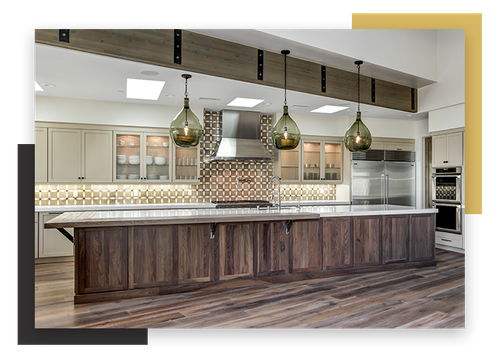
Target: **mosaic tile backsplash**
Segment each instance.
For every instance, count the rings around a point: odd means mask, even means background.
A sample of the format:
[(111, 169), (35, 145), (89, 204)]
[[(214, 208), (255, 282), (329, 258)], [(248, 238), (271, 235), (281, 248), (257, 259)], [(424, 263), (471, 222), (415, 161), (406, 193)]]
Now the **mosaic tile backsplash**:
[[(202, 161), (200, 165), (200, 181), (198, 185), (150, 184), (73, 184), (35, 185), (35, 206), (93, 205), (124, 204), (192, 203), (201, 202), (206, 203), (216, 200), (270, 200), (271, 190), (269, 186), (269, 180), (273, 175), (273, 163), (245, 162), (219, 162), (203, 163), (204, 159), (208, 158), (220, 136), (221, 130), (219, 112), (204, 111), (204, 134), (200, 146), (200, 153)], [(281, 184), (281, 197), (282, 201), (335, 200), (336, 184)], [(261, 139), (265, 147), (273, 154), (271, 138), (272, 116), (261, 115)], [(239, 183), (238, 178), (251, 178), (251, 183)], [(278, 188), (275, 180), (274, 189)]]

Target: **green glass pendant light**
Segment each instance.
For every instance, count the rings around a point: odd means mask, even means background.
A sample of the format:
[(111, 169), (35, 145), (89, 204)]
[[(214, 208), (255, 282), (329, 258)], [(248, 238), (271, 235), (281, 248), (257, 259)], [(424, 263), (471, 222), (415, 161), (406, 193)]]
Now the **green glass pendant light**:
[(345, 132), (344, 142), (347, 149), (351, 152), (366, 152), (370, 147), (372, 142), (372, 138), (371, 134), (369, 130), (361, 120), (360, 103), (360, 66), (364, 61), (354, 61), (358, 68), (358, 80), (357, 84), (358, 88), (358, 110), (356, 116), (356, 120), (349, 129)]
[(202, 128), (198, 119), (189, 107), (189, 101), (187, 89), (187, 80), (193, 76), (186, 74), (182, 74), (181, 77), (185, 79), (185, 90), (184, 107), (170, 124), (170, 137), (175, 144), (180, 147), (193, 147), (198, 145), (202, 135)]
[(284, 50), (280, 52), (284, 55), (284, 86), (285, 92), (283, 112), (282, 116), (274, 126), (272, 130), (272, 138), (274, 146), (279, 150), (291, 150), (295, 149), (298, 145), (300, 141), (301, 136), (300, 131), (297, 125), (288, 114), (288, 109), (286, 95), (286, 56), (291, 52), (288, 50)]

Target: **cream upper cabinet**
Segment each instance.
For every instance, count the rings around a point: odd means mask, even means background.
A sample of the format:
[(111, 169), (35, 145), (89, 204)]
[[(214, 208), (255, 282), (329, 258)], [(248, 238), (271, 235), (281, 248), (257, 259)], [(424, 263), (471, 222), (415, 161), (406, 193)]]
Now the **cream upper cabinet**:
[(48, 182), (59, 182), (63, 183), (82, 182), (112, 182), (112, 131), (84, 130), (60, 128), (48, 128)]
[[(118, 182), (158, 182), (167, 183), (172, 181), (172, 147), (168, 131), (163, 131), (147, 133), (130, 131), (114, 131), (114, 170), (113, 181)], [(196, 161), (199, 161), (197, 156)]]
[(82, 130), (82, 138), (83, 150), (82, 161), (83, 165), (82, 169), (83, 179), (82, 177), (83, 182), (112, 182), (112, 131)]
[(285, 150), (279, 151), (279, 162), (275, 163), (276, 172), (284, 183), (342, 183), (343, 142), (334, 138), (331, 139), (323, 137), (310, 137), (304, 136), (297, 148), (293, 150)]
[(371, 145), (370, 149), (379, 150), (387, 150), (408, 151), (414, 151), (414, 139), (404, 139), (380, 138), (374, 138)]
[(463, 133), (461, 132), (454, 133), (437, 135), (432, 137), (432, 165), (435, 167), (463, 166)]
[(47, 132), (47, 128), (35, 128), (34, 134), (35, 144), (35, 183), (47, 183), (47, 151), (48, 143)]
[(82, 177), (81, 170), (82, 165), (81, 160), (82, 153), (81, 150), (81, 130), (49, 128), (49, 146), (48, 169), (48, 182), (80, 182)]

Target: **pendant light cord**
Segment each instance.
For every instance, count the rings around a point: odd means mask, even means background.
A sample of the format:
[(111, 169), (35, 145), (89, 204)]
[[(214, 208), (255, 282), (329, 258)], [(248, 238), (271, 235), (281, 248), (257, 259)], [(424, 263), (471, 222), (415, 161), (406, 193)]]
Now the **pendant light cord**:
[(287, 106), (286, 86), (287, 84), (287, 75), (286, 54), (284, 56), (284, 105)]
[[(282, 51), (282, 52), (284, 55), (284, 106), (287, 107), (286, 84), (287, 86), (287, 62), (286, 64), (287, 55), (288, 51)], [(287, 130), (286, 119), (287, 119), (285, 115), (284, 129), (285, 131)]]
[(357, 86), (358, 92), (358, 113), (360, 110), (360, 64), (357, 64), (358, 70)]

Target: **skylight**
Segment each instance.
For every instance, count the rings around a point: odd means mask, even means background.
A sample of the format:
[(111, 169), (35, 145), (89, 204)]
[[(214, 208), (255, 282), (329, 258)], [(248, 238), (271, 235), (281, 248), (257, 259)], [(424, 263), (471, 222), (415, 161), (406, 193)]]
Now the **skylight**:
[(344, 107), (328, 105), (326, 105), (324, 106), (313, 110), (310, 112), (321, 113), (325, 113), (330, 114), (343, 110), (348, 109), (348, 107)]
[(135, 79), (127, 78), (127, 84), (126, 97), (130, 99), (158, 100), (160, 94), (162, 90), (165, 83), (164, 81), (146, 80)]
[(43, 91), (43, 90), (39, 84), (35, 81), (35, 91)]
[(242, 98), (236, 97), (233, 101), (226, 105), (228, 106), (247, 107), (254, 107), (260, 103), (261, 103), (265, 100), (261, 99)]

